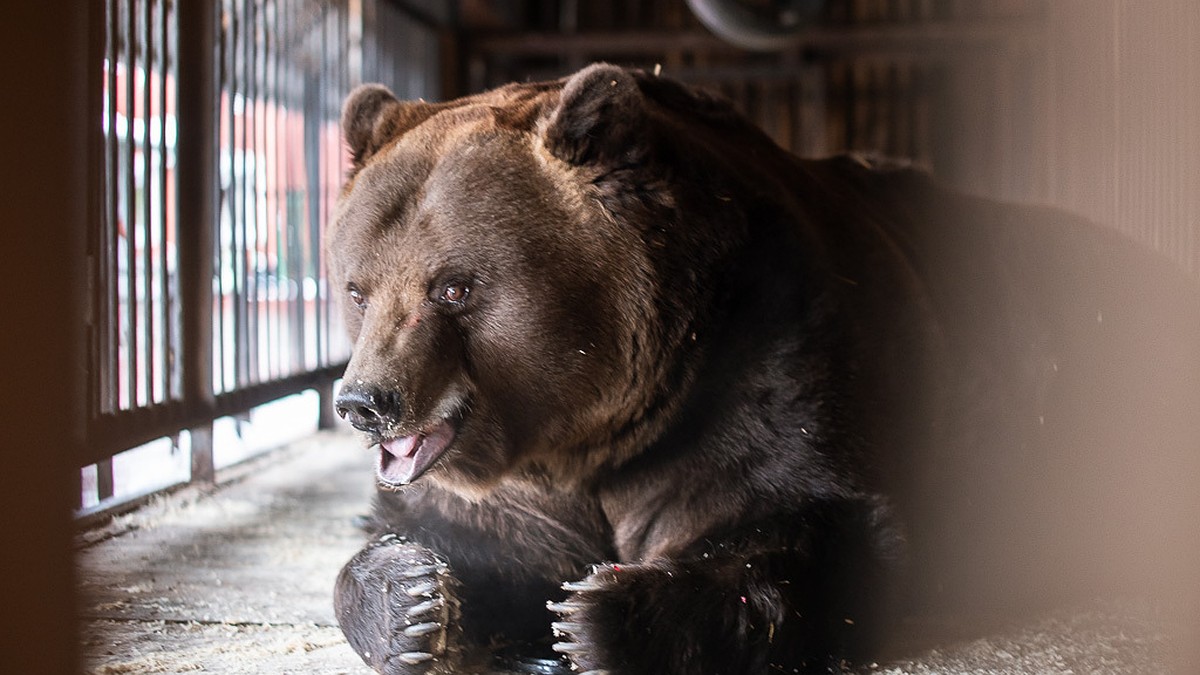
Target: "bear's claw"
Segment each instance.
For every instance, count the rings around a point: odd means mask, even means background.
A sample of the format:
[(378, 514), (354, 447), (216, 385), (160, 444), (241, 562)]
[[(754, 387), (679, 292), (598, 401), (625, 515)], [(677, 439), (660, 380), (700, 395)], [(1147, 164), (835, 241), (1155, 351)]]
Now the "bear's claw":
[(413, 579), (431, 575), (444, 573), (446, 568), (442, 565), (438, 564), (430, 564), (417, 566), (401, 572), (400, 577), (406, 579)]
[(410, 637), (420, 637), (436, 631), (444, 628), (440, 623), (432, 622), (426, 622), (409, 626), (404, 629), (404, 634)]
[(580, 610), (585, 607), (583, 604), (569, 601), (563, 602), (547, 602), (546, 605), (547, 609), (551, 611), (564, 616)]
[(553, 622), (551, 625), (555, 635), (561, 635), (574, 633), (579, 631), (583, 628), (582, 624), (574, 622)]
[(552, 645), (552, 649), (569, 657), (570, 656), (584, 653), (586, 651), (586, 647), (581, 644), (573, 642), (557, 642)]
[(408, 665), (417, 665), (433, 659), (433, 654), (426, 652), (407, 652), (399, 654), (397, 658)]
[(604, 586), (589, 579), (585, 579), (580, 581), (571, 581), (565, 582), (560, 586), (564, 590), (572, 592), (583, 592), (601, 590)]
[(412, 597), (427, 597), (432, 596), (437, 589), (437, 584), (433, 582), (422, 582), (407, 588), (405, 592)]
[(439, 597), (424, 601), (408, 609), (406, 615), (406, 619), (414, 619), (425, 614), (444, 608), (445, 602), (443, 598)]
[[(577, 669), (576, 657), (585, 655), (589, 650), (584, 643), (572, 640), (579, 640), (577, 636), (587, 629), (585, 625), (576, 621), (556, 621), (551, 623), (552, 632), (555, 637), (567, 638), (563, 641), (554, 643), (550, 648), (566, 657), (573, 663), (572, 668)], [(569, 613), (583, 608), (582, 604), (575, 602), (568, 602), (564, 603), (547, 603), (548, 608), (561, 614)], [(597, 673), (604, 671), (587, 671)]]

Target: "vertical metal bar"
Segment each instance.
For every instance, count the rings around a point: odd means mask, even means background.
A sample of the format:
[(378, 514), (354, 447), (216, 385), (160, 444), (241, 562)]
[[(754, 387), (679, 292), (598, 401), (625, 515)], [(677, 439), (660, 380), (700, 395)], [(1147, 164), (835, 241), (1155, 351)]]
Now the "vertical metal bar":
[[(272, 242), (271, 231), (279, 209), (279, 205), (277, 200), (262, 222), (258, 223), (255, 232), (255, 277), (258, 284), (255, 295), (254, 329), (252, 347), (255, 360), (255, 373), (259, 381), (269, 380), (273, 374), (270, 367), (270, 352), (269, 315), (271, 304), (270, 293), (273, 280), (273, 265), (279, 262), (271, 260), (270, 253)], [(278, 39), (280, 31), (278, 23), (281, 12), (278, 3), (274, 3), (272, 15), (272, 34)], [(274, 175), (278, 178), (278, 168), (272, 155), (265, 163), (275, 171)], [(273, 91), (266, 91), (263, 96), (269, 97), (278, 93)], [(279, 51), (280, 47), (277, 39), (274, 49)], [(280, 102), (276, 99), (273, 105), (278, 106)], [(264, 335), (266, 348), (264, 353)]]
[(330, 153), (328, 114), (330, 97), (335, 95), (337, 83), (333, 76), (338, 64), (333, 57), (331, 34), (337, 24), (338, 18), (345, 10), (343, 6), (325, 15), (322, 28), (320, 60), (321, 70), (318, 91), (320, 114), (318, 134), (317, 175), (319, 195), (319, 203), (311, 229), (313, 256), (305, 273), (313, 279), (312, 329), (311, 358), (305, 361), (308, 368), (315, 368), (321, 366), (324, 341), (321, 331), (322, 323), (322, 307), (320, 287), (321, 276), (321, 231), (328, 219), (329, 205), (329, 195), (327, 187)]
[[(285, 192), (283, 187), (286, 176), (281, 159), (281, 147), (286, 141), (285, 129), (287, 121), (286, 100), (283, 94), (284, 85), (282, 77), (284, 72), (283, 61), (287, 45), (278, 38), (286, 34), (285, 17), (286, 11), (280, 7), (280, 2), (276, 0), (272, 3), (272, 34), (275, 38), (272, 56), (272, 73), (270, 95), (273, 105), (271, 132), (272, 139), (270, 160), (271, 176), (272, 209), (265, 224), (264, 235), (266, 240), (263, 247), (267, 252), (274, 248), (274, 235), (278, 230), (280, 215), (285, 208), (283, 203)], [(269, 301), (263, 309), (256, 306), (256, 313), (263, 325), (259, 328), (267, 333), (267, 341), (270, 345), (271, 307)], [(268, 370), (272, 353), (265, 354)], [(260, 343), (256, 334), (255, 346), (256, 352)]]
[(119, 342), (114, 338), (119, 326), (119, 317), (117, 304), (118, 268), (116, 243), (118, 215), (117, 187), (119, 159), (119, 147), (116, 130), (117, 116), (118, 55), (117, 28), (119, 19), (116, 0), (107, 0), (106, 5), (108, 14), (106, 24), (106, 56), (107, 60), (106, 87), (107, 122), (104, 134), (106, 168), (103, 172), (104, 176), (105, 219), (99, 248), (101, 283), (97, 284), (101, 299), (98, 329), (100, 351), (100, 412), (107, 413), (115, 411), (120, 404), (119, 391)]
[[(314, 183), (315, 196), (310, 196), (310, 214), (309, 231), (310, 256), (306, 260), (300, 292), (301, 300), (308, 309), (308, 299), (305, 282), (310, 278), (317, 279), (319, 255), (320, 228), (325, 219), (325, 210), (327, 206), (324, 182), (327, 118), (327, 97), (331, 95), (329, 74), (332, 67), (328, 45), (330, 20), (339, 10), (327, 8), (322, 17), (317, 56), (318, 69), (315, 76), (314, 91), (317, 118), (314, 122), (315, 150), (311, 158)], [(304, 328), (307, 339), (302, 366), (307, 369), (316, 368), (319, 362), (321, 340), (319, 334), (319, 298), (314, 297), (311, 313), (307, 314)]]
[(178, 396), (175, 385), (177, 368), (175, 359), (173, 318), (175, 302), (171, 285), (171, 277), (168, 272), (170, 263), (167, 243), (171, 237), (174, 218), (171, 208), (171, 193), (169, 189), (168, 167), (169, 162), (168, 130), (169, 108), (168, 85), (172, 80), (172, 54), (170, 42), (170, 0), (160, 0), (160, 77), (161, 85), (160, 115), (160, 170), (159, 174), (161, 202), (160, 219), (160, 259), (161, 281), (160, 293), (162, 298), (163, 328), (162, 347), (164, 351), (162, 385), (165, 400), (169, 400)]
[[(243, 297), (254, 298), (257, 293), (255, 276), (252, 272), (254, 261), (254, 247), (251, 232), (251, 220), (248, 209), (248, 197), (251, 181), (247, 154), (250, 148), (248, 128), (249, 112), (252, 103), (247, 62), (249, 40), (251, 39), (248, 23), (251, 7), (256, 0), (243, 0), (237, 11), (236, 23), (240, 39), (237, 51), (237, 71), (239, 75), (239, 90), (242, 102), (241, 115), (238, 123), (240, 142), (238, 148), (240, 155), (240, 176), (238, 180), (239, 193), (237, 203), (241, 213), (238, 222), (241, 235), (242, 278)], [(251, 315), (248, 319), (247, 326), (253, 326), (255, 319)], [(251, 374), (250, 381), (255, 381)]]
[(300, 249), (298, 264), (290, 275), (296, 292), (294, 300), (295, 322), (295, 350), (292, 361), (293, 371), (300, 371), (310, 367), (309, 350), (312, 341), (309, 334), (311, 323), (305, 295), (305, 279), (315, 259), (313, 248), (317, 235), (317, 228), (323, 203), (320, 183), (321, 134), (325, 121), (322, 79), (325, 69), (324, 37), (329, 8), (324, 8), (318, 22), (311, 25), (307, 41), (310, 57), (303, 78), (303, 99), (305, 123), (303, 132), (305, 204), (298, 229)]
[[(245, 365), (243, 386), (259, 381), (257, 363), (258, 302), (259, 294), (257, 273), (258, 259), (258, 231), (257, 222), (252, 232), (245, 212), (243, 200), (243, 214), (240, 224), (240, 235), (241, 275), (243, 294), (241, 298), (245, 321), (242, 339), (238, 346), (243, 356)], [(243, 18), (248, 12), (249, 3), (258, 0), (244, 0), (238, 15)], [(241, 187), (244, 195), (246, 177), (244, 170)], [(244, 70), (244, 42), (241, 63)], [(243, 91), (247, 87), (243, 81)], [(243, 32), (243, 41), (246, 39)]]
[(282, 34), (285, 38), (281, 45), (281, 87), (280, 94), (284, 119), (281, 129), (282, 140), (280, 144), (281, 194), (279, 215), (272, 230), (273, 258), (275, 263), (272, 273), (272, 281), (275, 291), (275, 299), (268, 307), (268, 334), (269, 368), (273, 378), (282, 375), (283, 334), (287, 327), (283, 321), (285, 300), (283, 292), (281, 271), (285, 270), (290, 263), (285, 252), (291, 217), (292, 168), (291, 164), (292, 126), (295, 113), (293, 94), (293, 70), (296, 47), (293, 21), (295, 8), (290, 0), (278, 0), (282, 5)]
[(241, 346), (245, 327), (244, 306), (245, 290), (242, 269), (241, 221), (238, 214), (238, 192), (241, 179), (238, 175), (238, 127), (237, 100), (240, 95), (238, 68), (238, 48), (240, 36), (241, 4), (238, 0), (231, 0), (225, 19), (228, 60), (224, 82), (228, 99), (228, 168), (229, 180), (227, 188), (229, 237), (221, 242), (229, 258), (230, 281), (229, 298), (233, 333), (232, 356), (234, 360), (233, 390), (243, 385), (245, 376), (241, 360), (246, 356)]
[(275, 231), (275, 266), (273, 276), (277, 297), (271, 306), (273, 323), (269, 342), (272, 359), (272, 371), (274, 376), (282, 376), (284, 365), (284, 352), (288, 348), (284, 336), (288, 327), (287, 322), (286, 299), (282, 287), (284, 280), (283, 273), (291, 263), (288, 254), (292, 225), (293, 169), (294, 123), (298, 113), (295, 97), (295, 75), (298, 45), (294, 18), (295, 8), (292, 0), (281, 0), (284, 5), (285, 28), (283, 32), (287, 39), (283, 46), (284, 63), (283, 88), (285, 123), (283, 128), (284, 140), (282, 144), (283, 192), (281, 215)]
[(339, 96), (341, 89), (341, 70), (343, 57), (338, 48), (346, 46), (346, 42), (339, 32), (349, 8), (344, 4), (327, 20), (322, 63), (326, 66), (322, 84), (322, 128), (321, 132), (322, 146), (320, 161), (322, 200), (322, 210), (315, 231), (315, 257), (311, 270), (314, 282), (313, 304), (314, 308), (314, 332), (315, 338), (313, 367), (323, 366), (326, 360), (327, 342), (324, 332), (326, 323), (323, 284), (324, 276), (323, 233), (332, 211), (330, 183), (336, 154), (331, 138), (331, 101)]
[(286, 303), (282, 287), (283, 278), (280, 272), (290, 265), (289, 249), (293, 220), (292, 210), (294, 145), (293, 123), (298, 113), (295, 98), (295, 84), (298, 42), (296, 28), (294, 3), (290, 0), (282, 0), (284, 7), (285, 27), (283, 33), (287, 38), (284, 47), (284, 84), (283, 93), (285, 104), (284, 142), (281, 147), (284, 178), (281, 216), (275, 232), (275, 273), (276, 301), (271, 305), (274, 330), (271, 334), (270, 347), (272, 354), (273, 375), (282, 375), (284, 364), (284, 351), (288, 348), (284, 339), (284, 332), (288, 329)]
[(142, 43), (143, 88), (142, 92), (143, 132), (143, 218), (142, 283), (145, 294), (144, 322), (145, 368), (143, 375), (143, 385), (146, 389), (146, 405), (155, 403), (154, 383), (156, 378), (155, 359), (155, 304), (153, 300), (153, 291), (155, 275), (153, 265), (154, 241), (153, 193), (152, 163), (154, 152), (151, 124), (154, 118), (153, 99), (153, 8), (154, 0), (144, 0)]
[[(234, 290), (234, 356), (238, 361), (238, 370), (234, 379), (234, 389), (250, 385), (249, 355), (246, 346), (246, 337), (254, 318), (246, 312), (247, 300), (253, 292), (249, 285), (246, 256), (251, 255), (251, 251), (246, 242), (246, 213), (245, 202), (246, 180), (246, 161), (245, 148), (239, 148), (238, 133), (239, 120), (234, 99), (241, 95), (243, 115), (245, 114), (246, 98), (245, 67), (238, 53), (239, 46), (244, 47), (245, 36), (246, 0), (233, 4), (229, 20), (229, 52), (232, 56), (229, 68), (229, 208), (230, 242), (234, 249), (228, 253), (233, 262)], [(241, 173), (234, 171), (239, 168), (238, 156), (239, 150), (241, 154)]]
[[(313, 268), (316, 282), (315, 305), (317, 312), (317, 366), (327, 365), (330, 359), (329, 329), (326, 274), (324, 250), (324, 235), (333, 211), (333, 184), (339, 168), (340, 143), (335, 146), (334, 133), (327, 123), (323, 131), (324, 149), (322, 157), (322, 178), (325, 198), (323, 219), (318, 226), (317, 261)], [(345, 87), (350, 52), (360, 48), (349, 41), (349, 24), (358, 0), (349, 0), (335, 16), (331, 23), (327, 57), (330, 67), (327, 84), (323, 88), (328, 97), (339, 100)], [(326, 109), (331, 111), (332, 100), (326, 99)], [(340, 127), (336, 133), (340, 136)]]
[[(232, 290), (226, 286), (225, 269), (233, 265), (227, 262), (224, 244), (226, 227), (232, 224), (232, 201), (230, 188), (222, 184), (220, 207), (221, 218), (215, 225), (218, 236), (214, 238), (215, 258), (217, 262), (216, 274), (218, 297), (218, 320), (219, 334), (216, 338), (220, 356), (218, 360), (220, 391), (224, 392), (231, 389), (229, 368), (231, 356), (227, 351), (228, 335), (235, 329), (231, 325), (234, 321), (229, 303)], [(231, 28), (226, 21), (222, 21), (220, 37), (220, 78), (217, 89), (218, 96), (227, 96), (230, 106), (220, 112), (220, 118), (226, 127), (217, 131), (219, 149), (222, 134), (232, 149), (232, 107), (233, 93), (229, 85), (229, 74), (232, 69), (230, 38)], [(221, 0), (220, 6), (223, 16), (230, 14), (232, 0)], [(232, 159), (226, 167), (232, 177)]]
[(242, 313), (242, 289), (241, 284), (236, 189), (237, 191), (236, 158), (237, 142), (236, 101), (237, 95), (237, 26), (238, 0), (229, 0), (223, 22), (227, 60), (223, 74), (223, 83), (227, 106), (225, 114), (226, 130), (226, 166), (228, 181), (225, 187), (225, 203), (226, 219), (224, 225), (229, 230), (223, 233), (219, 244), (228, 258), (225, 264), (229, 272), (229, 286), (226, 290), (226, 298), (229, 303), (230, 335), (233, 369), (230, 389), (236, 389), (242, 382), (241, 358), (245, 355), (240, 348), (241, 334), (244, 329)]
[(260, 174), (262, 166), (261, 158), (262, 150), (259, 144), (263, 122), (260, 115), (263, 94), (258, 72), (258, 44), (261, 30), (265, 31), (261, 17), (261, 5), (257, 0), (248, 4), (247, 8), (249, 25), (247, 32), (245, 60), (248, 100), (253, 102), (252, 108), (250, 152), (253, 158), (253, 177), (248, 179), (254, 235), (253, 239), (254, 273), (251, 280), (253, 297), (257, 298), (260, 291), (259, 284), (258, 234), (264, 212), (259, 202), (259, 181), (263, 178)]
[(138, 313), (136, 259), (136, 179), (134, 172), (136, 145), (134, 134), (134, 122), (136, 115), (135, 92), (135, 70), (136, 0), (130, 0), (126, 5), (128, 16), (125, 34), (126, 58), (126, 137), (127, 151), (123, 168), (125, 172), (125, 230), (126, 295), (124, 302), (126, 319), (128, 323), (126, 351), (126, 378), (128, 390), (128, 408), (135, 408), (139, 405), (138, 392), (138, 376), (139, 365), (137, 317)]
[[(93, 10), (89, 16), (89, 25), (86, 114), (88, 119), (87, 162), (89, 189), (87, 193), (87, 209), (93, 220), (87, 234), (85, 279), (89, 289), (84, 317), (88, 327), (86, 353), (89, 376), (87, 380), (87, 419), (94, 419), (102, 412), (97, 402), (101, 401), (103, 386), (103, 350), (101, 346), (106, 327), (101, 321), (104, 292), (104, 283), (102, 255), (106, 213), (105, 156), (105, 127), (108, 114), (105, 108), (105, 92), (107, 88), (107, 70), (104, 63), (107, 50), (105, 31), (107, 2), (100, 11)], [(75, 490), (76, 496), (81, 496), (81, 490)], [(77, 470), (75, 476), (82, 478)]]
[[(287, 142), (288, 104), (285, 92), (286, 71), (282, 64), (288, 52), (287, 31), (287, 19), (290, 8), (276, 0), (274, 4), (274, 33), (277, 37), (275, 53), (277, 68), (275, 87), (273, 92), (277, 113), (272, 163), (275, 169), (276, 191), (275, 207), (270, 217), (264, 222), (257, 248), (262, 266), (258, 272), (266, 287), (258, 297), (262, 301), (256, 307), (257, 320), (254, 347), (258, 362), (258, 373), (263, 380), (270, 380), (278, 375), (275, 366), (276, 348), (274, 312), (278, 304), (278, 268), (282, 262), (277, 252), (279, 223), (286, 211), (285, 189), (286, 181), (286, 165), (280, 161), (280, 155)], [(272, 290), (276, 292), (273, 300), (271, 294)]]
[(256, 383), (268, 380), (262, 372), (261, 353), (262, 341), (261, 310), (263, 298), (269, 299), (270, 287), (270, 260), (264, 255), (263, 238), (263, 222), (256, 217), (253, 223), (251, 281), (255, 306), (255, 315), (252, 321), (253, 330), (252, 335), (252, 352), (255, 356), (256, 366), (252, 370)]
[(298, 264), (292, 274), (296, 317), (297, 351), (293, 357), (293, 367), (298, 373), (310, 367), (309, 353), (313, 342), (310, 333), (312, 322), (305, 291), (305, 281), (315, 259), (314, 248), (323, 200), (320, 191), (320, 135), (324, 125), (322, 85), (324, 50), (324, 31), (329, 8), (324, 7), (318, 22), (310, 24), (306, 39), (309, 61), (303, 76), (303, 97), (306, 121), (303, 134), (305, 201), (298, 233), (300, 249)]
[(299, 27), (295, 42), (293, 66), (293, 101), (301, 123), (294, 133), (293, 143), (294, 165), (293, 174), (296, 181), (296, 198), (288, 227), (287, 246), (288, 260), (285, 289), (289, 349), (284, 360), (284, 371), (288, 374), (298, 372), (303, 353), (302, 301), (299, 295), (300, 277), (297, 272), (303, 268), (303, 256), (311, 199), (308, 172), (308, 163), (311, 155), (308, 130), (315, 121), (309, 110), (310, 106), (307, 93), (312, 65), (316, 56), (312, 51), (311, 35), (315, 23), (308, 21)]
[[(318, 288), (317, 300), (323, 325), (319, 326), (319, 335), (322, 343), (318, 363), (325, 366), (331, 361), (331, 347), (329, 339), (329, 290), (325, 285), (326, 276), (324, 249), (324, 235), (333, 212), (333, 200), (336, 194), (335, 183), (339, 183), (342, 175), (340, 160), (341, 151), (340, 136), (340, 127), (335, 116), (332, 133), (327, 130), (325, 163), (326, 203), (326, 217), (321, 226), (319, 241)], [(346, 91), (349, 72), (350, 51), (362, 49), (360, 45), (350, 43), (349, 27), (356, 0), (351, 0), (345, 11), (336, 18), (331, 49), (334, 53), (332, 82), (334, 86), (325, 88), (340, 103), (341, 95)]]
[[(182, 303), (183, 389), (185, 402), (194, 408), (213, 410), (212, 368), (213, 364), (212, 336), (213, 236), (216, 195), (215, 149), (218, 145), (215, 118), (214, 36), (216, 25), (214, 6), (206, 0), (178, 0), (178, 24), (187, 28), (178, 32), (179, 78), (177, 108), (180, 121), (178, 143), (179, 266)], [(211, 482), (214, 476), (210, 422), (191, 430), (192, 482)]]
[[(304, 129), (309, 122), (306, 113), (303, 94), (304, 78), (304, 55), (301, 51), (306, 48), (306, 26), (296, 21), (293, 12), (288, 12), (294, 17), (288, 33), (292, 38), (289, 48), (289, 109), (292, 119), (300, 122), (298, 131), (294, 125), (288, 127), (288, 142), (285, 147), (287, 154), (287, 172), (290, 190), (286, 204), (284, 225), (280, 243), (280, 252), (286, 263), (277, 282), (279, 292), (276, 349), (279, 353), (278, 366), (280, 375), (289, 374), (295, 370), (297, 325), (295, 312), (297, 306), (291, 294), (297, 260), (296, 249), (303, 226), (304, 208), (307, 193), (303, 177), (305, 146)], [(293, 10), (299, 9), (289, 0)], [(293, 186), (291, 180), (300, 181)]]
[(340, 90), (340, 57), (333, 56), (338, 52), (332, 46), (339, 44), (336, 31), (340, 26), (348, 7), (342, 6), (339, 10), (328, 16), (323, 25), (321, 98), (322, 112), (320, 137), (321, 141), (321, 153), (318, 159), (321, 188), (321, 212), (314, 231), (315, 258), (310, 269), (314, 282), (314, 360), (310, 367), (323, 366), (326, 343), (323, 333), (324, 301), (320, 283), (324, 278), (323, 270), (322, 233), (331, 212), (329, 185), (331, 161), (334, 155), (329, 137), (328, 113), (331, 96), (335, 96)]
[[(179, 337), (175, 318), (178, 314), (179, 300), (178, 296), (179, 278), (177, 271), (174, 280), (168, 274), (164, 280), (165, 293), (169, 299), (167, 314), (167, 335), (169, 374), (167, 382), (168, 398), (177, 400), (180, 396)], [(175, 5), (164, 1), (162, 11), (163, 83), (174, 82), (178, 91), (178, 69), (179, 59), (178, 50), (170, 40), (173, 24), (178, 31), (178, 23), (173, 23)], [(174, 181), (168, 179), (167, 168), (164, 164), (162, 175), (164, 236), (176, 241), (179, 237), (178, 216), (173, 208), (176, 193)], [(169, 96), (169, 86), (162, 86), (162, 107), (164, 115), (175, 108), (175, 98)], [(163, 143), (167, 142), (168, 118), (163, 117)], [(163, 268), (168, 264), (168, 248), (163, 246)], [(179, 257), (174, 258), (175, 269), (179, 270)], [(179, 117), (175, 116), (175, 129), (179, 129)], [(167, 162), (167, 154), (162, 158)]]
[[(362, 72), (362, 64), (365, 57), (362, 34), (363, 5), (361, 0), (350, 0), (348, 11), (342, 18), (338, 38), (345, 41), (348, 49), (339, 51), (339, 91), (342, 96), (356, 83)], [(326, 346), (325, 365), (332, 361), (333, 348), (331, 311), (331, 297), (336, 290), (328, 286), (328, 260), (323, 255), (321, 274), (326, 281), (324, 302), (327, 320), (325, 334)], [(341, 130), (338, 126), (337, 131), (336, 151), (332, 155), (334, 162), (332, 173), (333, 182), (339, 183), (346, 172), (341, 145)], [(328, 222), (323, 233), (327, 232)], [(331, 190), (337, 190), (331, 185)]]
[(299, 94), (303, 43), (302, 28), (297, 20), (298, 10), (295, 0), (284, 0), (288, 8), (288, 26), (285, 34), (290, 37), (286, 49), (286, 87), (288, 123), (285, 129), (287, 139), (284, 145), (285, 189), (284, 209), (277, 241), (277, 258), (283, 262), (276, 270), (278, 297), (275, 307), (275, 329), (273, 346), (277, 374), (281, 376), (287, 372), (292, 350), (293, 324), (288, 285), (294, 263), (294, 240), (298, 227), (296, 201), (303, 200), (303, 186), (292, 183), (303, 160), (303, 137), (296, 138), (296, 123), (304, 124), (303, 102)]
[(274, 255), (276, 264), (273, 277), (276, 290), (276, 300), (271, 306), (270, 346), (272, 371), (275, 377), (283, 373), (283, 354), (286, 347), (283, 335), (287, 327), (286, 321), (285, 300), (282, 287), (283, 279), (280, 272), (289, 266), (288, 245), (292, 222), (292, 173), (293, 122), (297, 113), (294, 100), (295, 68), (297, 44), (294, 21), (295, 9), (291, 0), (280, 0), (283, 4), (284, 27), (283, 34), (287, 39), (283, 45), (283, 79), (282, 96), (284, 100), (285, 122), (282, 130), (284, 140), (281, 146), (281, 165), (284, 179), (281, 183), (282, 195), (280, 218), (277, 222), (274, 234)]
[(284, 209), (281, 186), (284, 179), (284, 168), (279, 160), (281, 147), (286, 141), (284, 130), (286, 123), (286, 100), (282, 94), (282, 59), (286, 51), (285, 34), (285, 19), (287, 8), (281, 6), (279, 0), (272, 0), (271, 31), (273, 37), (272, 64), (273, 74), (271, 87), (267, 95), (272, 103), (272, 113), (270, 154), (267, 160), (271, 178), (269, 184), (271, 209), (257, 234), (261, 236), (256, 241), (256, 253), (261, 255), (263, 264), (260, 274), (266, 286), (264, 293), (256, 295), (253, 348), (256, 361), (256, 371), (261, 379), (269, 379), (273, 376), (272, 359), (274, 355), (272, 335), (272, 301), (270, 297), (270, 284), (274, 282), (274, 269), (280, 262), (274, 254), (275, 241), (280, 214)]
[(266, 122), (270, 101), (270, 91), (264, 77), (258, 77), (258, 45), (259, 25), (262, 30), (264, 52), (269, 54), (272, 31), (265, 5), (254, 1), (246, 10), (254, 16), (253, 49), (247, 51), (248, 94), (254, 102), (254, 173), (249, 177), (254, 195), (254, 217), (253, 228), (246, 227), (246, 240), (251, 242), (246, 251), (246, 255), (251, 256), (246, 281), (248, 290), (247, 301), (247, 336), (245, 348), (250, 375), (254, 382), (262, 381), (262, 370), (259, 363), (258, 336), (261, 320), (260, 299), (263, 293), (262, 252), (263, 222), (270, 222), (271, 212), (270, 198), (259, 199), (259, 183), (270, 178), (270, 160), (266, 151)]
[(319, 116), (309, 94), (310, 86), (313, 82), (316, 59), (321, 57), (314, 49), (313, 37), (317, 19), (305, 22), (298, 38), (298, 49), (303, 50), (295, 62), (295, 104), (300, 113), (302, 123), (295, 133), (297, 159), (295, 172), (298, 194), (293, 222), (289, 228), (289, 262), (286, 287), (290, 349), (286, 370), (287, 374), (300, 373), (304, 363), (305, 335), (303, 289), (303, 272), (305, 265), (310, 218), (316, 217), (312, 211), (314, 194), (309, 166), (313, 159), (314, 148), (310, 132), (319, 122)]
[(231, 284), (229, 299), (232, 327), (231, 344), (233, 366), (232, 389), (236, 390), (247, 383), (247, 368), (245, 364), (248, 355), (244, 345), (248, 318), (246, 312), (247, 300), (245, 275), (243, 270), (245, 253), (243, 223), (238, 214), (238, 192), (242, 179), (238, 175), (237, 140), (238, 120), (235, 107), (235, 99), (240, 96), (239, 54), (240, 24), (244, 0), (231, 0), (227, 19), (229, 64), (226, 74), (226, 86), (230, 100), (229, 123), (229, 199), (228, 218), (229, 230), (226, 244)]
[[(115, 32), (107, 31), (115, 13), (113, 2), (105, 2), (102, 10), (93, 9), (89, 17), (88, 94), (87, 116), (89, 136), (89, 216), (95, 217), (89, 237), (88, 255), (90, 262), (87, 281), (91, 286), (91, 310), (88, 314), (92, 339), (88, 356), (94, 374), (90, 377), (88, 421), (106, 412), (113, 383), (110, 346), (114, 325), (107, 317), (111, 302), (113, 278), (108, 264), (113, 236), (113, 222), (110, 218), (115, 200), (108, 165), (115, 147), (115, 59), (108, 58), (115, 52)], [(82, 506), (82, 471), (72, 464), (75, 476), (73, 502), (75, 508)], [(111, 486), (111, 461), (108, 474)]]
[[(351, 0), (350, 11), (344, 18), (342, 29), (344, 38), (350, 44), (350, 48), (341, 54), (342, 65), (340, 95), (346, 95), (352, 87), (362, 82), (364, 51), (362, 35), (364, 20), (363, 7), (360, 0)], [(341, 290), (327, 287), (325, 300), (329, 322), (325, 337), (331, 349), (327, 355), (327, 364), (333, 361), (332, 344), (332, 331), (341, 323), (332, 321), (332, 313), (336, 309), (331, 303), (334, 294)], [(336, 160), (335, 183), (339, 184), (347, 172), (349, 158), (347, 153), (342, 150), (340, 126), (336, 132), (337, 136), (335, 156)], [(325, 260), (322, 274), (327, 280), (328, 261)], [(333, 190), (337, 191), (340, 185), (334, 185)]]
[(345, 60), (346, 73), (350, 86), (362, 82), (363, 71), (367, 53), (363, 31), (364, 23), (364, 12), (371, 12), (372, 6), (364, 7), (364, 3), (371, 3), (372, 0), (348, 0), (347, 13), (342, 24), (341, 36), (346, 42), (348, 48), (340, 57)]

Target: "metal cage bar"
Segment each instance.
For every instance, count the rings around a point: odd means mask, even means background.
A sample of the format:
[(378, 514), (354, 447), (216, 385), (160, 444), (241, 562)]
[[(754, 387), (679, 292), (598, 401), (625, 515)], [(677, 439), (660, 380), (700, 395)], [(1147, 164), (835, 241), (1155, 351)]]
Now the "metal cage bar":
[[(383, 0), (106, 0), (91, 30), (101, 32), (94, 55), (100, 88), (91, 114), (100, 121), (92, 177), (97, 192), (91, 241), (90, 402), (87, 442), (77, 458), (78, 466), (96, 465), (93, 493), (102, 500), (115, 494), (112, 456), (154, 439), (191, 431), (191, 481), (213, 480), (212, 421), (298, 391), (316, 389), (322, 402), (320, 426), (329, 426), (332, 386), (350, 353), (337, 312), (332, 311), (320, 241), (347, 167), (338, 125), (341, 100), (359, 77), (349, 70), (363, 59), (350, 53), (356, 35), (382, 29), (362, 24), (364, 4), (391, 15), (395, 7)], [(404, 58), (404, 42), (387, 36), (375, 40), (377, 60)], [(392, 66), (426, 71), (424, 82), (433, 81), (440, 64), (433, 60)], [(412, 39), (432, 39), (437, 27), (419, 25), (405, 29)]]

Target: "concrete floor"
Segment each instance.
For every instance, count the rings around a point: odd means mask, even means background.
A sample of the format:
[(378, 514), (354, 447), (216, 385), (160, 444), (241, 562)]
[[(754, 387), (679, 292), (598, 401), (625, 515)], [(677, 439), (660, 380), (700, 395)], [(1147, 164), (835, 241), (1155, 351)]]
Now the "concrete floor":
[(340, 566), (360, 548), (365, 536), (352, 525), (353, 517), (367, 510), (372, 489), (371, 456), (347, 433), (323, 433), (241, 468), (244, 477), (208, 495), (182, 493), (163, 498), (88, 537), (101, 540), (78, 552), (79, 576), (84, 599), (83, 649), (89, 673), (164, 673), (187, 672), (250, 673), (371, 673), (344, 641), (332, 614), (332, 587)]
[[(236, 470), (241, 475), (211, 494), (179, 493), (158, 500), (101, 530), (83, 534), (78, 560), (83, 600), (83, 648), (89, 673), (370, 673), (341, 637), (332, 613), (331, 588), (341, 566), (360, 546), (364, 538), (351, 521), (367, 509), (372, 488), (371, 456), (348, 433), (323, 433)], [(1107, 603), (1061, 612), (983, 637), (973, 636), (933, 649), (916, 650), (906, 658), (865, 668), (866, 672), (893, 675), (948, 673), (1006, 674), (1029, 673), (1112, 674), (1193, 673), (1179, 665), (1194, 647), (1145, 603)]]

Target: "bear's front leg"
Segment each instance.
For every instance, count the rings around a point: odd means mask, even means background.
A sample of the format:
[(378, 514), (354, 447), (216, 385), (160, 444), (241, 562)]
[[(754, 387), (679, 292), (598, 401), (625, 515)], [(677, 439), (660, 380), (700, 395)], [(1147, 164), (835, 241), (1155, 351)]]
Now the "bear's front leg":
[(335, 609), (339, 623), (350, 644), (365, 662), (378, 672), (388, 675), (414, 675), (467, 672), (466, 653), (458, 624), (459, 610), (455, 582), (445, 561), (424, 546), (408, 542), (393, 534), (386, 534), (367, 545), (344, 566), (336, 582)]

